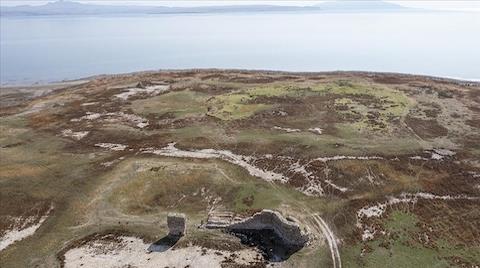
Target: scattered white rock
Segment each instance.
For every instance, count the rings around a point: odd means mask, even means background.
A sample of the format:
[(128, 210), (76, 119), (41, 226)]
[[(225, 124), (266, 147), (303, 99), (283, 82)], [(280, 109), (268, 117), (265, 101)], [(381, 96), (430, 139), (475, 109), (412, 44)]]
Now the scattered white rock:
[[(296, 189), (300, 191), (309, 196), (322, 196), (325, 194), (325, 190), (323, 189), (322, 184), (316, 175), (312, 172), (307, 171), (306, 168), (310, 163), (310, 162), (305, 165), (301, 165), (298, 161), (293, 163), (292, 163), (289, 169), (290, 172), (294, 172), (301, 175), (305, 178), (307, 183), (303, 186)], [(341, 192), (345, 192), (349, 190), (348, 188), (337, 185), (329, 179), (324, 179), (323, 182), (335, 189)], [(328, 177), (328, 168), (324, 169), (326, 177)]]
[(278, 181), (284, 183), (289, 179), (282, 174), (263, 170), (251, 164), (254, 160), (254, 158), (249, 156), (237, 155), (227, 150), (204, 149), (200, 150), (188, 151), (179, 149), (175, 147), (175, 143), (169, 143), (166, 147), (159, 149), (155, 149), (151, 148), (142, 150), (145, 153), (151, 153), (159, 155), (166, 156), (186, 158), (196, 158), (209, 159), (214, 158), (221, 159), (244, 168), (248, 171), (250, 175), (261, 178), (267, 181)]
[(35, 217), (23, 218), (20, 217), (14, 220), (17, 224), (10, 230), (5, 231), (0, 238), (0, 252), (6, 248), (16, 242), (24, 239), (34, 234), (47, 218), (52, 208), (43, 216), (39, 219), (37, 223), (31, 224), (33, 222), (38, 218)]
[(475, 172), (473, 171), (469, 171), (468, 174), (472, 175), (473, 178), (480, 178), (480, 173)]
[(127, 147), (127, 145), (118, 144), (110, 143), (96, 143), (95, 146), (114, 151), (122, 151), (126, 149)]
[(82, 103), (81, 106), (90, 106), (99, 104), (99, 102), (89, 102), (85, 103)]
[(86, 115), (79, 118), (71, 119), (72, 122), (77, 122), (85, 120), (96, 120), (101, 118), (103, 121), (112, 123), (117, 122), (127, 122), (134, 125), (139, 128), (144, 128), (149, 125), (148, 120), (137, 115), (133, 114), (127, 114), (123, 112), (98, 113), (87, 112)]
[(277, 111), (273, 111), (273, 114), (276, 115), (283, 116), (287, 116), (288, 114), (284, 111), (281, 110)]
[(325, 183), (326, 183), (335, 189), (341, 192), (345, 192), (348, 191), (348, 188), (344, 187), (334, 184), (331, 180), (327, 179), (326, 178)]
[(122, 160), (126, 158), (123, 156), (119, 158), (112, 161), (108, 161), (108, 162), (101, 163), (101, 165), (105, 167), (109, 167), (116, 163), (121, 161)]
[(436, 160), (441, 160), (446, 157), (450, 157), (456, 154), (455, 152), (445, 149), (434, 149), (431, 153), (431, 159)]
[(109, 167), (113, 165), (115, 162), (116, 161), (110, 161), (106, 162), (100, 164), (105, 167)]
[(296, 189), (308, 196), (323, 196), (325, 193), (323, 188), (321, 185), (321, 183), (313, 180), (309, 180), (306, 185)]
[(377, 160), (384, 159), (383, 157), (375, 156), (350, 156), (338, 155), (340, 156), (324, 157), (320, 157), (313, 160), (316, 161), (326, 162), (330, 161), (347, 160)]
[(373, 232), (368, 229), (365, 229), (362, 235), (362, 239), (363, 241), (372, 240), (374, 237), (375, 231), (373, 231)]
[(115, 113), (109, 113), (105, 114), (108, 118), (104, 121), (110, 122), (127, 121), (135, 125), (139, 128), (143, 128), (149, 125), (149, 124), (148, 120), (134, 114), (127, 114), (122, 112), (119, 112)]
[(368, 207), (365, 207), (359, 210), (357, 213), (358, 218), (362, 218), (363, 217), (367, 218), (374, 217), (378, 217), (382, 215), (385, 212), (387, 204), (389, 204), (388, 201), (387, 203), (383, 203), (376, 205)]
[(86, 115), (82, 116), (83, 117), (71, 119), (72, 122), (76, 122), (84, 120), (95, 120), (101, 117), (103, 115), (99, 113), (87, 112), (86, 111)]
[[(264, 156), (257, 157), (249, 156), (237, 155), (227, 150), (204, 149), (200, 150), (182, 150), (175, 147), (175, 143), (170, 143), (165, 147), (160, 149), (152, 148), (147, 148), (140, 150), (144, 153), (150, 153), (165, 156), (185, 158), (200, 158), (207, 159), (214, 158), (221, 159), (244, 168), (253, 176), (258, 177), (270, 182), (277, 181), (284, 183), (288, 182), (289, 178), (284, 174), (272, 171), (264, 170), (254, 165), (255, 161), (263, 159), (274, 159), (273, 155), (268, 154)], [(288, 172), (299, 174), (305, 178), (306, 183), (302, 186), (296, 189), (309, 196), (323, 196), (325, 193), (322, 184), (314, 174), (306, 170), (307, 163), (306, 165), (302, 165), (298, 162), (291, 162)], [(337, 190), (343, 192), (347, 191), (350, 189), (335, 184), (330, 180), (325, 180), (325, 183)], [(350, 159), (379, 159), (376, 157), (347, 157)], [(279, 158), (293, 160), (287, 157), (276, 156)], [(345, 159), (346, 157), (337, 157), (340, 159)]]
[(136, 126), (140, 128), (144, 128), (148, 126), (150, 124), (147, 122), (141, 122), (136, 125)]
[(273, 129), (278, 130), (284, 131), (288, 133), (301, 132), (301, 130), (299, 129), (287, 128), (275, 126), (274, 125)]
[(300, 164), (298, 161), (294, 163), (289, 167), (289, 171), (301, 174), (302, 175), (306, 178), (311, 178), (313, 177), (313, 173), (306, 170), (305, 166)]
[(450, 150), (446, 149), (434, 149), (433, 151), (436, 153), (440, 155), (447, 156), (452, 156), (456, 154), (456, 153)]
[(70, 129), (67, 129), (62, 131), (62, 136), (72, 138), (78, 140), (80, 140), (89, 134), (89, 131), (83, 131), (75, 132)]
[(386, 202), (381, 203), (377, 203), (376, 205), (364, 207), (360, 209), (357, 213), (357, 220), (356, 227), (363, 229), (363, 233), (362, 238), (369, 239), (373, 239), (374, 235), (377, 232), (373, 226), (368, 227), (363, 225), (363, 220), (373, 217), (381, 217), (386, 211), (388, 207), (396, 204), (405, 203), (416, 203), (419, 199), (434, 200), (479, 200), (479, 197), (471, 197), (463, 195), (452, 196), (448, 195), (442, 196), (436, 195), (429, 193), (420, 192), (418, 193), (403, 193), (398, 197), (388, 197)]
[[(182, 267), (201, 268), (205, 267), (220, 268), (225, 258), (231, 257), (233, 252), (209, 249), (196, 246), (192, 246), (184, 248), (169, 249), (163, 252), (153, 252), (147, 251), (150, 245), (146, 243), (141, 239), (134, 237), (121, 236), (113, 241), (109, 240), (105, 241), (100, 240), (92, 241), (79, 247), (71, 249), (65, 253), (65, 268), (79, 267), (92, 268), (102, 267), (106, 268), (129, 267), (149, 268), (164, 267)], [(233, 257), (233, 265), (248, 265), (252, 260), (253, 262), (260, 253), (254, 249), (245, 249), (234, 252), (237, 257)]]
[(432, 153), (431, 158), (431, 159), (436, 160), (441, 160), (445, 157), (441, 155), (436, 153)]
[(322, 187), (321, 183), (318, 181), (316, 176), (311, 172), (306, 170), (306, 165), (301, 165), (299, 161), (292, 163), (288, 170), (290, 172), (296, 173), (302, 175), (306, 180), (306, 184), (301, 187), (298, 187), (297, 190), (298, 190), (306, 195), (311, 196), (323, 196), (324, 194), (324, 190)]
[(431, 160), (442, 160), (446, 157), (450, 157), (455, 155), (456, 153), (450, 150), (446, 149), (432, 149), (434, 150), (426, 151), (424, 152), (431, 155), (429, 156), (431, 157), (414, 156), (408, 158), (411, 158), (409, 159), (426, 161)]
[(323, 133), (323, 129), (319, 128), (320, 127), (317, 127), (313, 128), (309, 128), (308, 131), (309, 131), (316, 134), (321, 135)]
[(408, 158), (411, 158), (409, 159), (416, 160), (420, 160), (427, 161), (431, 159), (419, 156), (413, 156)]
[(124, 100), (128, 100), (131, 96), (134, 96), (138, 94), (147, 94), (151, 96), (154, 96), (166, 91), (169, 89), (169, 85), (154, 85), (152, 86), (148, 86), (144, 88), (137, 88), (139, 87), (132, 88), (128, 88), (123, 92), (114, 96), (117, 98)]

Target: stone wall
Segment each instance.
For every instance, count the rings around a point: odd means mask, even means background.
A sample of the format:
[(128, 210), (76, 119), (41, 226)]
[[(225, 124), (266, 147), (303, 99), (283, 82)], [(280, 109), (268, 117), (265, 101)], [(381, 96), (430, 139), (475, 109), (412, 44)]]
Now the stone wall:
[(286, 219), (278, 212), (270, 210), (262, 210), (262, 211), (253, 215), (253, 216), (236, 223), (234, 223), (225, 228), (228, 230), (250, 230), (271, 229), (280, 237), (284, 240), (284, 243), (292, 245), (299, 245), (303, 246), (308, 240), (308, 236), (307, 232), (302, 231), (301, 227), (294, 220), (290, 221)]
[(181, 236), (185, 235), (186, 229), (186, 217), (184, 214), (176, 213), (169, 213), (167, 217), (167, 224), (169, 231), (169, 235), (177, 236)]

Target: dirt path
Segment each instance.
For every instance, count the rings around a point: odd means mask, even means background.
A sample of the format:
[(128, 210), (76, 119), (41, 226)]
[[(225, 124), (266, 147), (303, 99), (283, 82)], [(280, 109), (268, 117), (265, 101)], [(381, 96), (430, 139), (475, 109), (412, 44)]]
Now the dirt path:
[(340, 254), (338, 248), (337, 240), (333, 232), (332, 231), (323, 219), (316, 213), (315, 214), (311, 214), (311, 216), (318, 225), (327, 240), (330, 250), (332, 259), (333, 267), (336, 268), (340, 268), (342, 267)]

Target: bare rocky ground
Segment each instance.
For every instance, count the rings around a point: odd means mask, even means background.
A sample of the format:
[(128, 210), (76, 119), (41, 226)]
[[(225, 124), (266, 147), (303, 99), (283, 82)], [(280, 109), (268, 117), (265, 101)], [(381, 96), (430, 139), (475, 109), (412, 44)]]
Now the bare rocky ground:
[[(207, 263), (217, 267), (263, 267), (273, 265), (283, 267), (479, 267), (480, 256), (480, 85), (470, 82), (397, 74), (336, 72), (332, 73), (297, 73), (215, 70), (190, 70), (153, 72), (94, 77), (88, 81), (33, 87), (2, 88), (0, 98), (0, 267), (159, 267), (203, 267)], [(220, 229), (205, 229), (209, 220), (218, 225), (241, 221), (263, 209), (279, 211), (286, 219), (294, 219), (310, 238), (304, 247), (273, 263), (263, 251), (267, 246), (256, 247), (250, 243), (259, 239), (242, 239)], [(188, 217), (186, 234), (163, 251), (151, 251), (152, 245), (168, 240), (166, 218), (170, 212), (183, 213)]]

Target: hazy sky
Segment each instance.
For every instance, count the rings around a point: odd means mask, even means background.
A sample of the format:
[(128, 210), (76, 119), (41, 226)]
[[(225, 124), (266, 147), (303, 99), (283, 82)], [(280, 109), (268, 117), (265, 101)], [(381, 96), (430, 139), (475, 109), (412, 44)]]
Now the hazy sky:
[[(285, 5), (289, 5), (306, 6), (316, 4), (324, 1), (291, 1), (287, 0), (279, 1), (263, 1), (259, 0), (255, 1), (244, 1), (240, 0), (234, 1), (202, 1), (198, 0), (192, 1), (170, 0), (78, 0), (76, 1), (84, 3), (103, 4), (130, 5), (148, 5), (171, 6), (195, 6), (218, 5), (228, 5), (251, 4), (262, 4)], [(471, 10), (480, 11), (480, 1), (435, 1), (431, 0), (429, 1), (388, 1), (406, 6), (432, 9), (453, 10)], [(6, 6), (25, 5), (40, 5), (53, 1), (49, 0), (0, 0), (0, 5)]]

